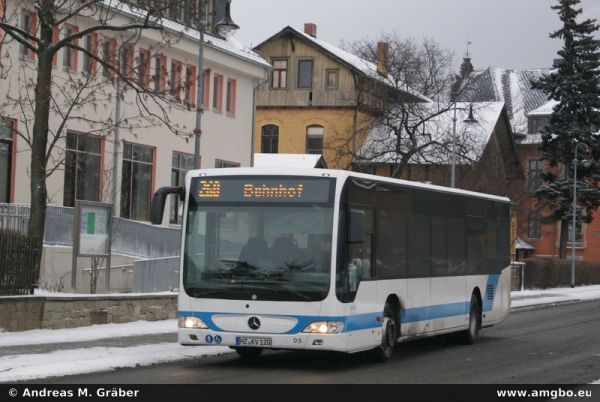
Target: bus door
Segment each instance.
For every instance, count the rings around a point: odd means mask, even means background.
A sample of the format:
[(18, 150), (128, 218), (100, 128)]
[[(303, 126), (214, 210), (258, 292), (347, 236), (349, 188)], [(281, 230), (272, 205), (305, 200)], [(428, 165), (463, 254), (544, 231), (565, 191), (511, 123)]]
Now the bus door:
[(408, 289), (408, 301), (404, 319), (402, 324), (407, 326), (408, 335), (416, 335), (420, 333), (431, 331), (431, 277), (431, 216), (426, 214), (414, 213), (409, 217), (408, 263), (407, 267)]

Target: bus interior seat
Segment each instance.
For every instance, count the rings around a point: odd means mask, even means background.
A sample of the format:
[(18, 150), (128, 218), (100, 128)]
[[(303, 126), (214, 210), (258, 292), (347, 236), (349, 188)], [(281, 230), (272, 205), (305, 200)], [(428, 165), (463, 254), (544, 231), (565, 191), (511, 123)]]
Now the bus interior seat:
[(266, 242), (263, 237), (250, 237), (247, 243), (242, 249), (239, 256), (238, 260), (248, 263), (250, 265), (257, 266), (269, 256), (269, 250)]

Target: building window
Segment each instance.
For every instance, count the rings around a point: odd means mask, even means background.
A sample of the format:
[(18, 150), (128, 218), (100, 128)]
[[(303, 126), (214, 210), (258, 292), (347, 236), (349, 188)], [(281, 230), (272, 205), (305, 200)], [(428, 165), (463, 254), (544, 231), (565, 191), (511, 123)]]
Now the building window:
[(215, 166), (217, 168), (235, 168), (240, 167), (240, 164), (239, 163), (226, 161), (224, 160), (216, 159)]
[(166, 56), (162, 55), (163, 54), (159, 54), (154, 57), (154, 66), (153, 87), (154, 91), (158, 93), (163, 93), (166, 89)]
[(134, 63), (134, 58), (135, 50), (133, 44), (124, 44), (121, 48), (120, 73), (123, 77), (127, 78), (131, 78), (133, 73)]
[(542, 176), (544, 163), (543, 160), (528, 160), (527, 181), (527, 190), (529, 194), (534, 194), (536, 190), (540, 188), (543, 184)]
[(311, 126), (307, 127), (306, 146), (306, 154), (322, 154), (323, 150), (323, 144), (324, 130), (322, 126), (318, 126), (314, 125), (316, 126)]
[[(575, 232), (576, 246), (583, 246), (583, 233), (584, 225), (578, 220), (576, 223)], [(573, 234), (572, 231), (572, 222), (569, 222), (568, 227), (568, 246), (572, 245)]]
[(237, 83), (235, 79), (227, 78), (226, 105), (226, 110), (227, 114), (231, 116), (235, 116), (236, 108), (236, 89)]
[(272, 74), (271, 87), (274, 89), (286, 89), (287, 87), (288, 63), (288, 59), (272, 59), (273, 70)]
[(64, 206), (73, 207), (76, 200), (99, 201), (100, 195), (101, 159), (101, 138), (94, 136), (72, 132), (67, 132), (66, 143), (65, 171), (64, 182), (64, 193), (63, 202)]
[(338, 87), (338, 70), (328, 69), (326, 72), (326, 89), (337, 89)]
[(213, 85), (213, 110), (218, 112), (222, 112), (223, 85), (223, 76), (218, 74), (214, 74)]
[[(172, 186), (176, 187), (185, 185), (185, 176), (188, 171), (194, 168), (194, 155), (177, 152), (173, 152), (172, 160), (171, 183)], [(182, 224), (183, 220), (183, 204), (180, 200), (178, 195), (173, 195), (171, 198), (169, 223), (174, 224)]]
[(121, 217), (128, 219), (144, 221), (148, 221), (150, 216), (150, 202), (152, 194), (153, 180), (154, 156), (154, 148), (146, 146), (125, 143), (124, 147), (122, 176), (121, 187)]
[(172, 60), (171, 64), (170, 79), (170, 95), (178, 101), (182, 100), (181, 99), (181, 93), (182, 71), (182, 63), (176, 60)]
[[(29, 10), (23, 9), (21, 15), (21, 28), (23, 31), (28, 33), (32, 36), (36, 36), (37, 18), (37, 14)], [(25, 46), (26, 45), (21, 44), (20, 48), (20, 52), (21, 56), (26, 57), (32, 60), (35, 59), (35, 53)]]
[(262, 127), (261, 134), (261, 153), (278, 153), (278, 145), (279, 127), (275, 125), (266, 125)]
[(84, 36), (84, 49), (87, 51), (83, 53), (83, 72), (89, 75), (95, 75), (96, 71), (96, 64), (97, 62), (91, 55), (97, 56), (98, 40), (98, 33), (92, 33)]
[(529, 214), (528, 221), (528, 237), (534, 239), (539, 239), (541, 236), (541, 227), (542, 229), (540, 214), (537, 212), (533, 212)]
[(13, 145), (14, 123), (12, 120), (6, 119), (0, 119), (0, 202), (7, 203), (11, 201), (11, 193), (13, 178), (12, 180), (13, 170)]
[(137, 68), (137, 75), (138, 85), (146, 90), (148, 88), (150, 76), (150, 69), (151, 55), (150, 50), (144, 49), (139, 49), (139, 62)]
[(185, 97), (186, 105), (190, 107), (195, 107), (196, 103), (196, 80), (197, 70), (196, 66), (190, 65), (186, 66), (185, 91)]
[(313, 60), (298, 60), (298, 80), (297, 87), (301, 89), (308, 89), (312, 88)]
[(102, 60), (104, 64), (103, 72), (103, 76), (108, 78), (112, 78), (116, 75), (114, 69), (117, 68), (116, 63), (116, 58), (117, 46), (116, 39), (104, 37), (102, 48), (103, 52), (102, 56)]
[[(69, 46), (65, 46), (63, 49), (63, 66), (73, 72), (76, 72), (78, 67), (78, 51)], [(75, 34), (79, 31), (77, 27), (69, 24), (65, 24), (63, 31), (63, 37), (68, 37)], [(75, 46), (79, 46), (79, 40), (77, 39), (71, 42)]]
[(205, 108), (209, 108), (210, 102), (210, 82), (211, 70), (209, 69), (205, 69), (203, 73), (203, 86), (202, 91), (203, 89), (202, 107)]

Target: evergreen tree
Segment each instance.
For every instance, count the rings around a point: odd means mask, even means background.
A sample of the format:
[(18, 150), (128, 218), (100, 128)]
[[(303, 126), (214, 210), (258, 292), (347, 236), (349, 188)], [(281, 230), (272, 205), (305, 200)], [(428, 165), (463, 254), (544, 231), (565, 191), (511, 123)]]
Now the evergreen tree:
[(548, 221), (561, 221), (560, 246), (560, 257), (565, 259), (568, 236), (569, 223), (572, 217), (573, 163), (576, 145), (578, 147), (577, 182), (577, 197), (580, 221), (589, 223), (600, 202), (600, 100), (600, 41), (594, 38), (594, 33), (598, 32), (599, 25), (592, 18), (578, 23), (577, 18), (583, 10), (577, 7), (581, 0), (558, 0), (558, 4), (552, 7), (558, 14), (563, 26), (549, 37), (562, 39), (563, 47), (557, 52), (561, 58), (557, 70), (533, 83), (533, 87), (545, 91), (550, 99), (557, 101), (549, 125), (543, 132), (541, 149), (544, 159), (550, 167), (543, 176), (545, 183), (536, 193)]

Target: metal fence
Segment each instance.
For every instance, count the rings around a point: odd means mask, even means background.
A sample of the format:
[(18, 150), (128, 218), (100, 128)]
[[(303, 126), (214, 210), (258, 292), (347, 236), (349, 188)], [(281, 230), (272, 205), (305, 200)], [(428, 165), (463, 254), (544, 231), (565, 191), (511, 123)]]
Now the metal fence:
[(5, 229), (0, 231), (0, 295), (23, 295), (32, 294), (35, 287), (36, 287), (39, 273), (39, 267), (37, 263), (37, 257), (41, 251), (32, 240), (21, 233), (16, 229)]
[[(180, 229), (153, 226), (139, 222), (113, 217), (112, 234), (113, 238), (112, 249), (113, 253), (145, 258), (157, 258), (175, 256), (180, 255)], [(73, 220), (74, 208), (57, 206), (48, 206), (47, 210), (44, 240), (44, 244), (72, 246), (73, 242)], [(11, 229), (23, 234), (27, 233), (30, 205), (8, 204), (0, 204), (0, 229)]]
[(134, 261), (133, 293), (141, 293), (167, 291), (171, 291), (176, 290), (179, 286), (179, 257), (170, 257), (164, 258)]
[(511, 291), (519, 291), (524, 289), (524, 280), (525, 262), (511, 262)]

